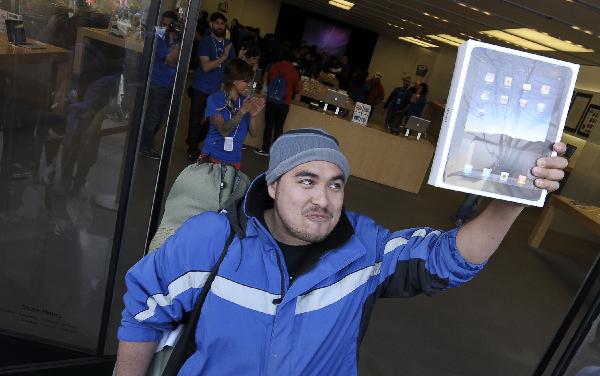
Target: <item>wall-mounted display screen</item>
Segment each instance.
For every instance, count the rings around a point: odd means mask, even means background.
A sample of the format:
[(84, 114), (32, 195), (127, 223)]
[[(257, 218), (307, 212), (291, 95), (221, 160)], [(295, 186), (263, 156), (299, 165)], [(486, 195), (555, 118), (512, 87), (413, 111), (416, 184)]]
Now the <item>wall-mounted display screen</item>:
[(347, 29), (314, 19), (309, 18), (306, 23), (302, 39), (309, 45), (316, 45), (319, 50), (326, 52), (333, 56), (341, 57), (345, 53), (347, 45), (350, 39), (351, 31)]

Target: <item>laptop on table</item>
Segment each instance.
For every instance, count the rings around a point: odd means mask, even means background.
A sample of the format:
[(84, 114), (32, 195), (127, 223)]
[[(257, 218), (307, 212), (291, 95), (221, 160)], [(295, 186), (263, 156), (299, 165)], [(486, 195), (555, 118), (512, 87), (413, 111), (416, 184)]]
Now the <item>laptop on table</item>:
[(426, 134), (430, 124), (429, 120), (424, 119), (414, 116), (410, 116), (410, 117), (406, 125), (406, 131), (405, 136), (408, 136), (411, 130), (416, 131), (417, 133), (417, 140), (421, 139), (420, 138), (421, 134)]

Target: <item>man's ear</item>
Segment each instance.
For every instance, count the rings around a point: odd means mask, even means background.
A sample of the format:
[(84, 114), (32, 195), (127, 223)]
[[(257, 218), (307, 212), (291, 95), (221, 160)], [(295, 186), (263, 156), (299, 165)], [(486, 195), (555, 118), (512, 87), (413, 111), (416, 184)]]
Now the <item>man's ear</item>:
[(278, 181), (276, 181), (269, 185), (268, 186), (268, 193), (270, 197), (274, 200), (276, 196), (276, 193)]

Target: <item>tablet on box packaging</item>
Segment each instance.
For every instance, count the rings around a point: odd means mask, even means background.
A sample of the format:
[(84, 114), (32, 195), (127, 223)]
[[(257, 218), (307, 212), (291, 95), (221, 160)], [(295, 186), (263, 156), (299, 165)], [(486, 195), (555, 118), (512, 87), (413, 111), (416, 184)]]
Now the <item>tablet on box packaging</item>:
[(459, 46), (452, 82), (429, 180), (429, 185), (534, 206), (543, 206), (547, 192), (534, 186), (534, 180), (531, 171), (539, 157), (554, 156), (552, 145), (560, 140), (579, 68), (578, 65), (528, 53), (470, 40)]

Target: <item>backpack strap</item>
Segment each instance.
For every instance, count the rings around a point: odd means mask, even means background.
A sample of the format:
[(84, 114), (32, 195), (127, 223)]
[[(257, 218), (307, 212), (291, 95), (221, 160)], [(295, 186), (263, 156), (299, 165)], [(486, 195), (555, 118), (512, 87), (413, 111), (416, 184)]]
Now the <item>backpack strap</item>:
[(165, 368), (162, 373), (162, 376), (176, 376), (187, 359), (196, 351), (195, 334), (202, 308), (212, 284), (217, 275), (220, 266), (225, 257), (230, 246), (234, 239), (236, 233), (232, 227), (230, 233), (225, 243), (222, 253), (214, 266), (200, 293), (196, 303), (192, 312), (177, 343), (174, 348)]

